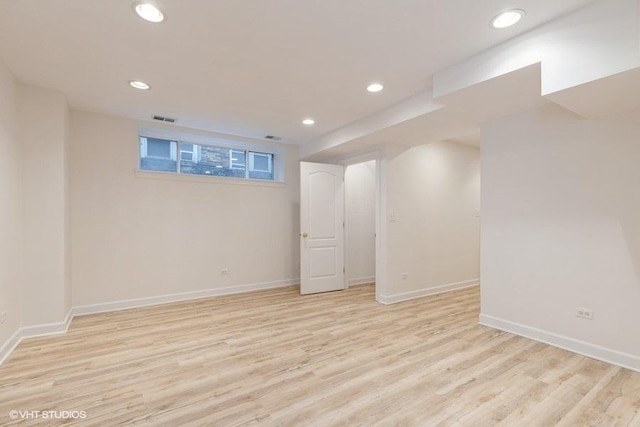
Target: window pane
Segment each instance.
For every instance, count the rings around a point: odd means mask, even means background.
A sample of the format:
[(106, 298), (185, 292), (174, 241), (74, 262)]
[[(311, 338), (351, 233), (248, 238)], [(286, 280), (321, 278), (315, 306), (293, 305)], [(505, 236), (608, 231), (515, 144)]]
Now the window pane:
[[(194, 144), (190, 144), (180, 143), (180, 160), (183, 161), (195, 161), (194, 156)], [(181, 167), (183, 166), (185, 165), (181, 165)]]
[(150, 157), (156, 157), (161, 158), (170, 159), (171, 146), (172, 142), (167, 140), (156, 139), (152, 138), (148, 138), (147, 141), (148, 146), (147, 149), (147, 155)]
[(239, 178), (245, 178), (245, 163), (244, 159), (245, 153), (242, 151), (231, 150), (228, 148), (204, 145), (188, 144), (182, 144), (192, 146), (193, 152), (199, 152), (197, 162), (185, 161), (181, 161), (181, 173), (188, 174), (216, 176), (221, 176)]
[(177, 143), (173, 141), (154, 138), (150, 138), (140, 137), (140, 170), (147, 170), (173, 172), (177, 172), (177, 163), (176, 159)]
[(242, 169), (244, 170), (246, 166), (246, 153), (243, 151), (234, 150), (230, 150), (230, 162), (231, 168), (238, 169)]
[(265, 153), (249, 152), (249, 178), (253, 179), (274, 180), (273, 165), (273, 154)]
[(251, 170), (258, 171), (264, 171), (268, 172), (270, 170), (269, 163), (269, 157), (265, 155), (255, 155), (254, 153), (254, 158), (253, 169)]

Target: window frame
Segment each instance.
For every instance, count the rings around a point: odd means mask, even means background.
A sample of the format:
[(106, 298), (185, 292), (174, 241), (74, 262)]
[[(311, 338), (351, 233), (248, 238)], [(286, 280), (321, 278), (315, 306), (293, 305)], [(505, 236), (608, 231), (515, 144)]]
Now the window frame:
[[(170, 176), (191, 177), (203, 177), (207, 179), (230, 181), (234, 180), (258, 183), (284, 183), (284, 147), (280, 144), (264, 142), (255, 142), (240, 138), (236, 139), (212, 137), (207, 135), (191, 134), (161, 129), (147, 128), (138, 128), (137, 171), (144, 174), (152, 174), (157, 173)], [(180, 170), (181, 158), (181, 144), (193, 144), (193, 162), (200, 162), (199, 146), (208, 146), (223, 149), (228, 149), (232, 151), (240, 151), (245, 152), (244, 177), (231, 177), (202, 174), (194, 174), (184, 173)], [(141, 169), (142, 151), (140, 147), (141, 138), (152, 138), (168, 140), (175, 142), (177, 168), (175, 172)], [(249, 178), (249, 156), (253, 157), (250, 153), (269, 155), (271, 170), (267, 173), (272, 173), (273, 179)], [(243, 169), (241, 168), (232, 168), (230, 159), (230, 169)]]
[[(273, 173), (273, 161), (274, 157), (273, 154), (269, 153), (262, 152), (248, 151), (249, 156), (248, 163), (249, 163), (248, 168), (249, 172), (256, 172)], [(255, 169), (255, 159), (256, 155), (259, 157), (263, 156), (267, 158), (268, 168), (267, 170), (261, 169)]]
[[(139, 151), (139, 157), (144, 157), (140, 154), (143, 152), (147, 155), (143, 156), (147, 158), (169, 160), (176, 161), (177, 152), (179, 151), (178, 146), (179, 142), (171, 139), (152, 137), (139, 135), (139, 143), (141, 147)], [(160, 139), (169, 142), (169, 157), (148, 155), (148, 138), (155, 139)], [(145, 138), (144, 142), (141, 138)]]
[[(229, 157), (230, 169), (234, 169), (238, 170), (242, 169), (246, 171), (247, 167), (247, 155), (248, 151), (246, 150), (241, 150), (233, 148), (229, 149)], [(244, 163), (241, 167), (240, 165), (234, 166), (233, 160), (234, 152), (242, 152), (244, 156)], [(226, 147), (222, 147), (220, 148), (224, 148)]]
[[(187, 161), (195, 163), (199, 162), (198, 161), (198, 145), (196, 144), (191, 143), (183, 141), (177, 141), (178, 143), (178, 149), (180, 160), (181, 161)], [(182, 147), (184, 145), (190, 145), (192, 146), (192, 150), (183, 150)], [(183, 153), (187, 153), (190, 154), (190, 159), (183, 159), (182, 157)]]

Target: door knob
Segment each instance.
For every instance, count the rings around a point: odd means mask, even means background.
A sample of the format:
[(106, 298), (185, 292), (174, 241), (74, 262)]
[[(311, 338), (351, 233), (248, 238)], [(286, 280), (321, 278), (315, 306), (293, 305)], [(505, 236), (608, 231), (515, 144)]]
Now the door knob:
[(300, 235), (304, 238), (307, 238), (308, 237), (308, 233), (306, 232), (305, 232)]

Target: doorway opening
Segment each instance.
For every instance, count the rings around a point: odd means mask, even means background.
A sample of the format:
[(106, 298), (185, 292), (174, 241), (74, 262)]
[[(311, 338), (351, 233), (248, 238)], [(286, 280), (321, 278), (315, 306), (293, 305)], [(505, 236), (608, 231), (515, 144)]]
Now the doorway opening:
[(360, 285), (375, 284), (376, 278), (376, 218), (378, 198), (377, 193), (377, 170), (376, 159), (347, 165), (345, 169), (344, 183), (345, 189), (345, 263), (346, 269), (345, 284), (347, 288)]
[(352, 286), (374, 283), (375, 301), (380, 301), (384, 291), (386, 256), (385, 240), (386, 229), (381, 221), (384, 203), (382, 174), (384, 165), (378, 152), (373, 152), (346, 159), (337, 164), (300, 162), (300, 294), (305, 295), (346, 289)]

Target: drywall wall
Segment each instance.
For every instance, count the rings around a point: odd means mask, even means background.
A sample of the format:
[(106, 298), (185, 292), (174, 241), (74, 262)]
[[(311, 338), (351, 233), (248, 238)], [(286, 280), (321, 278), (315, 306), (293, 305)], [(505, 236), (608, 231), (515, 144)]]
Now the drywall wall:
[(347, 250), (346, 269), (347, 279), (349, 284), (369, 283), (375, 280), (375, 261), (376, 179), (375, 160), (365, 162), (348, 166), (345, 170), (345, 190), (346, 244)]
[(69, 235), (68, 223), (66, 158), (68, 150), (67, 125), (68, 109), (64, 96), (57, 91), (19, 84), (18, 91), (18, 134), (22, 151), (23, 226), (24, 268), (23, 298), (25, 302), (23, 312), (23, 326), (39, 325), (63, 322), (71, 309), (71, 298), (68, 267)]
[[(586, 120), (556, 106), (549, 107), (488, 123), (482, 130), (482, 322), (546, 341), (640, 370), (640, 193), (637, 188), (640, 181), (640, 111), (598, 120)], [(593, 321), (576, 317), (576, 308), (593, 309)]]
[[(153, 127), (150, 123), (84, 112), (72, 112), (70, 129), (72, 144), (71, 171), (72, 193), (72, 275), (74, 307), (212, 290), (230, 291), (299, 283), (299, 171), (297, 147), (281, 146), (285, 157), (284, 172), (285, 184), (249, 185), (225, 178), (177, 176), (172, 174), (136, 172), (138, 157), (138, 127)], [(222, 269), (228, 269), (229, 275), (221, 274)]]
[[(4, 343), (17, 332), (21, 325), (22, 309), (22, 193), (20, 159), (20, 146), (18, 141), (16, 124), (17, 116), (17, 95), (16, 84), (13, 77), (0, 61), (0, 361), (3, 355), (2, 348)], [(4, 319), (1, 314), (6, 312)]]
[(480, 154), (477, 148), (450, 142), (438, 142), (418, 146), (408, 149), (387, 145), (384, 164), (385, 193), (384, 218), (386, 229), (386, 276), (384, 293), (379, 299), (383, 302), (392, 302), (477, 283), (479, 276), (479, 234), (480, 170), (479, 166)]

